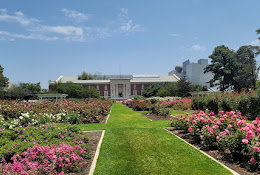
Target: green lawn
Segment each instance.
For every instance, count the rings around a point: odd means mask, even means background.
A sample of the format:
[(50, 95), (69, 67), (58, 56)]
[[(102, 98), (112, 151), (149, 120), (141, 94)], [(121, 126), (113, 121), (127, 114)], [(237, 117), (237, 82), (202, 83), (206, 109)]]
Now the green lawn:
[(107, 124), (94, 124), (78, 125), (85, 130), (98, 130), (102, 129), (106, 130), (100, 153), (95, 171), (95, 175), (135, 175), (144, 174), (151, 175), (149, 174), (159, 175), (172, 174), (181, 175), (192, 174), (197, 175), (222, 174), (231, 174), (230, 172), (201, 153), (188, 145), (163, 129), (163, 127), (169, 126), (168, 121), (151, 121), (121, 104), (113, 104), (113, 109)]
[(172, 112), (171, 110), (171, 115), (175, 116), (176, 115), (183, 114), (183, 116), (186, 112), (190, 114), (193, 114), (194, 111), (190, 110), (191, 111), (183, 111), (173, 110)]

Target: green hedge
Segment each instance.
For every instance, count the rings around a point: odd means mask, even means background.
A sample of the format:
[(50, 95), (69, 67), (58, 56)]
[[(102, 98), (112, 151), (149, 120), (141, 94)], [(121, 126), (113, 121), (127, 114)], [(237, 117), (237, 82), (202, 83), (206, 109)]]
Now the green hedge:
[(205, 110), (207, 109), (214, 112), (216, 115), (220, 111), (230, 111), (232, 110), (237, 112), (240, 111), (244, 117), (245, 116), (249, 117), (249, 119), (255, 119), (260, 113), (260, 94), (258, 91), (252, 90), (248, 92), (242, 91), (244, 92), (222, 92), (212, 93), (208, 95), (200, 96), (194, 96), (192, 99), (192, 109), (195, 110)]

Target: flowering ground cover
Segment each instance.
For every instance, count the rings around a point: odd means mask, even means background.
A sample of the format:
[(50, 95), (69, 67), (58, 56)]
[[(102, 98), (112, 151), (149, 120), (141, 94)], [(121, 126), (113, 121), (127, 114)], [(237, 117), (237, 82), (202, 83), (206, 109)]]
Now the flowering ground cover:
[(0, 103), (0, 128), (14, 128), (18, 126), (30, 126), (28, 125), (36, 126), (40, 124), (44, 124), (52, 122), (60, 122), (65, 123), (67, 122), (72, 124), (87, 123), (95, 123), (100, 122), (109, 112), (113, 101), (107, 100), (94, 100), (77, 102), (67, 101), (65, 100), (61, 102), (47, 102), (49, 101), (41, 102), (19, 102), (15, 101), (1, 100)]
[(68, 172), (78, 172), (82, 166), (86, 164), (86, 158), (88, 158), (87, 149), (87, 137), (76, 126), (53, 124), (49, 124), (47, 125), (41, 125), (37, 127), (32, 126), (22, 127), (17, 127), (11, 130), (9, 129), (1, 129), (0, 134), (0, 153), (1, 157), (0, 170), (0, 174), (54, 174)]
[(243, 162), (243, 166), (252, 171), (260, 171), (260, 156), (259, 152), (260, 144), (260, 121), (257, 117), (252, 123), (248, 123), (245, 117), (241, 117), (241, 112), (235, 113), (234, 111), (228, 112), (220, 111), (218, 117), (212, 112), (208, 114), (201, 111), (196, 111), (191, 115), (188, 114), (184, 115), (177, 115), (172, 118), (171, 123), (172, 126), (184, 130), (192, 135), (193, 139), (196, 143), (200, 143), (203, 147), (208, 148), (218, 149), (218, 151), (229, 156), (234, 160), (240, 160)]

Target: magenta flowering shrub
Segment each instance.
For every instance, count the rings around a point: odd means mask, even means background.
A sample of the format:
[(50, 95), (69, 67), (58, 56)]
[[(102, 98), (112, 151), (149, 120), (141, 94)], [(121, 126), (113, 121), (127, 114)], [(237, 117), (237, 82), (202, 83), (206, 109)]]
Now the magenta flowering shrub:
[(224, 152), (229, 152), (233, 159), (241, 159), (248, 160), (248, 167), (252, 170), (260, 171), (260, 151), (259, 153), (260, 145), (260, 121), (258, 117), (251, 123), (253, 124), (247, 122), (246, 117), (242, 117), (240, 112), (236, 113), (234, 111), (228, 112), (220, 111), (218, 117), (212, 112), (209, 114), (205, 113), (202, 111), (196, 111), (191, 115), (187, 114), (174, 116), (171, 120), (171, 125), (178, 128), (183, 129), (190, 133), (194, 138), (194, 140), (201, 144), (205, 147), (214, 147)]
[(78, 172), (81, 167), (87, 163), (84, 161), (83, 156), (86, 152), (78, 145), (72, 146), (68, 145), (63, 142), (58, 146), (54, 144), (50, 146), (46, 146), (34, 145), (34, 147), (30, 147), (25, 151), (20, 154), (15, 154), (11, 159), (12, 162), (8, 162), (3, 158), (0, 164), (0, 174), (20, 174), (24, 175), (31, 174), (64, 174), (64, 172)]
[[(30, 147), (34, 147), (37, 144), (43, 146), (48, 146), (54, 144), (59, 144), (63, 142), (66, 144), (73, 146), (78, 145), (85, 151), (87, 150), (87, 143), (88, 139), (85, 134), (82, 133), (80, 129), (79, 129), (74, 125), (70, 125), (50, 124), (42, 125), (34, 127), (32, 126), (22, 127), (18, 127), (13, 130), (5, 129), (0, 129), (0, 159), (3, 158), (8, 162), (10, 162), (12, 157), (17, 154), (20, 154), (25, 151)], [(89, 154), (85, 154), (84, 158), (87, 158)]]

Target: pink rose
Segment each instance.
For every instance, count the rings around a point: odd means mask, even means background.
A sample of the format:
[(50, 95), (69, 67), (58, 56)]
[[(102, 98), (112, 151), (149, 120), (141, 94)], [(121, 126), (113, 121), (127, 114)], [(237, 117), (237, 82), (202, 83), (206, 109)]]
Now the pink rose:
[(243, 144), (248, 144), (249, 141), (246, 139), (244, 139), (242, 140)]
[(191, 133), (192, 129), (191, 126), (190, 128), (189, 126), (188, 131), (190, 131)]
[(221, 138), (218, 136), (216, 136), (216, 140), (219, 140)]
[(259, 152), (259, 147), (255, 147), (253, 148), (255, 152)]
[(255, 130), (259, 133), (260, 132), (260, 128), (258, 128)]
[(249, 160), (253, 163), (255, 163), (257, 161), (253, 158), (252, 158)]

